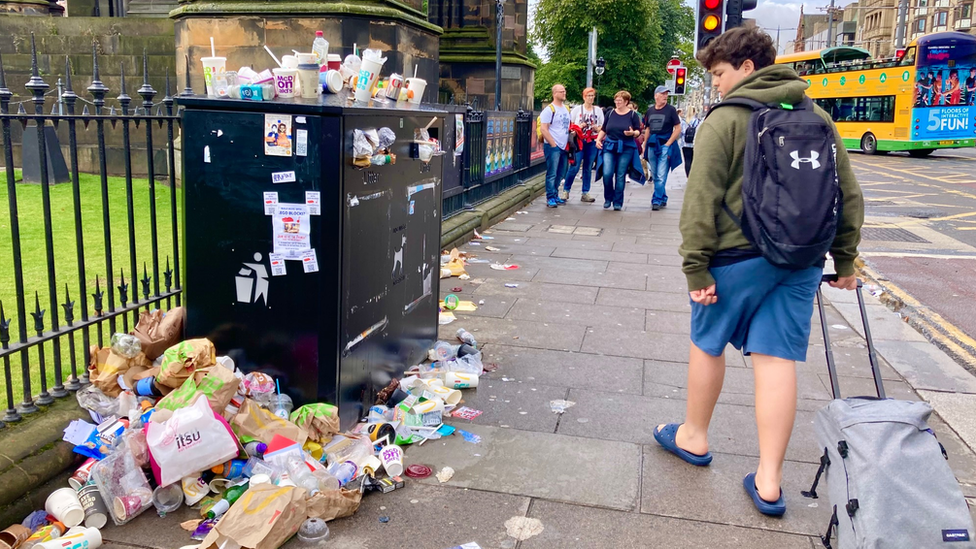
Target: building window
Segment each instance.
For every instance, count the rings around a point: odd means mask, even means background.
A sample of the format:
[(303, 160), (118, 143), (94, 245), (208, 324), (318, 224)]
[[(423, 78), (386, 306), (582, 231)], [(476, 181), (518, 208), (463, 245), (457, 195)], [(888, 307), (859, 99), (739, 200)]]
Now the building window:
[(928, 4), (927, 0), (918, 0), (917, 6), (920, 7), (926, 7)]
[(925, 31), (925, 26), (926, 20), (924, 19), (919, 19), (916, 21), (915, 28), (915, 32), (922, 33), (926, 32)]
[(948, 12), (944, 11), (941, 11), (936, 14), (934, 26), (945, 26), (947, 23)]
[(839, 122), (893, 122), (895, 109), (895, 96), (881, 96), (875, 97), (822, 98), (814, 100), (818, 105), (831, 115), (833, 120)]
[(967, 19), (971, 18), (973, 5), (971, 4), (963, 4), (960, 8), (960, 14), (961, 12), (960, 19)]

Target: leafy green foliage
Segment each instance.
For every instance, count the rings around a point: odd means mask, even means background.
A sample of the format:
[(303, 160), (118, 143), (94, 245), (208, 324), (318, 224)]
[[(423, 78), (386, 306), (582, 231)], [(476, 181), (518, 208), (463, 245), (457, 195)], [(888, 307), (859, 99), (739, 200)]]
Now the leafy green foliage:
[(570, 101), (578, 101), (585, 86), (588, 34), (594, 26), (598, 29), (598, 55), (606, 61), (606, 73), (601, 77), (594, 75), (594, 83), (599, 93), (598, 104), (611, 105), (613, 93), (622, 89), (629, 91), (642, 106), (652, 100), (654, 87), (664, 82), (667, 76), (664, 66), (682, 43), (690, 43), (694, 30), (693, 11), (678, 0), (591, 0), (583, 5), (559, 0), (540, 0), (536, 13), (532, 41), (549, 54), (548, 59), (536, 73), (535, 89), (536, 99), (545, 102), (551, 99), (551, 86), (556, 83), (565, 84)]

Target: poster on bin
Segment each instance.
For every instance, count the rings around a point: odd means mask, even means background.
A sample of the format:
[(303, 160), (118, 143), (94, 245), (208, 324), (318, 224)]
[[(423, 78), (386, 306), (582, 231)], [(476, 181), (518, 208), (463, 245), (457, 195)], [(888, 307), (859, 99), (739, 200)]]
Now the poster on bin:
[(283, 156), (288, 157), (292, 156), (292, 117), (289, 115), (269, 114), (265, 114), (264, 134), (265, 156)]
[(273, 237), (274, 253), (279, 254), (286, 260), (300, 260), (304, 252), (311, 249), (310, 240), (310, 224), (309, 209), (306, 204), (300, 204), (278, 203), (273, 216)]

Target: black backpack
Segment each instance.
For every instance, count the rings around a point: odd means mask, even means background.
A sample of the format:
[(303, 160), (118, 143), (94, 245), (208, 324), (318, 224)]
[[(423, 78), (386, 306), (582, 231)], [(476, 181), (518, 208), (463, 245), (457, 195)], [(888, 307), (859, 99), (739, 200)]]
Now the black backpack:
[(802, 269), (822, 263), (834, 240), (841, 212), (842, 200), (836, 163), (836, 145), (833, 127), (815, 112), (812, 100), (806, 96), (800, 104), (767, 104), (744, 98), (731, 98), (712, 106), (710, 114), (720, 107), (735, 106), (752, 109), (744, 158), (742, 191), (743, 207), (741, 217), (735, 215), (725, 202), (722, 207), (741, 229), (747, 240), (772, 264), (789, 269)]
[(684, 131), (683, 140), (686, 145), (691, 145), (693, 144), (699, 122), (697, 119), (692, 121)]

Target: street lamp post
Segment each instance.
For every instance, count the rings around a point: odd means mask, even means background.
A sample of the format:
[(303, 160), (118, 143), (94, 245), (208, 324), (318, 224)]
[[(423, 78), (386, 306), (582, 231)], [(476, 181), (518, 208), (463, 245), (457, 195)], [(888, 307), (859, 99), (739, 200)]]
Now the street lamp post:
[(500, 110), (500, 106), (502, 85), (502, 33), (503, 27), (504, 5), (502, 0), (496, 0), (496, 64), (495, 71), (496, 75), (495, 94), (495, 110)]

